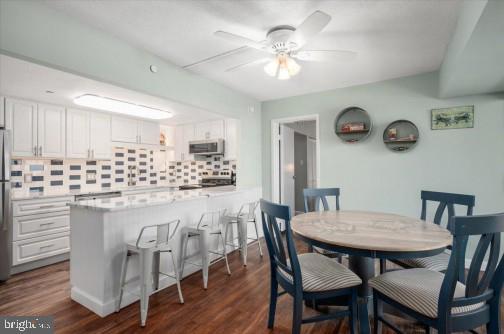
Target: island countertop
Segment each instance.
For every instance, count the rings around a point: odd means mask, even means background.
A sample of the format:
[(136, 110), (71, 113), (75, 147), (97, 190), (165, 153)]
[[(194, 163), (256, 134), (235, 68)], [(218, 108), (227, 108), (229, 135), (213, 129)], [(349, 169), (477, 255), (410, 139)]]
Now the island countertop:
[(238, 193), (249, 189), (243, 188), (238, 189), (234, 186), (222, 186), (224, 187), (207, 188), (191, 190), (184, 190), (164, 191), (145, 193), (108, 198), (84, 200), (69, 203), (69, 207), (77, 207), (101, 211), (113, 211), (130, 209), (153, 206), (170, 204), (171, 203), (199, 199), (207, 197), (215, 197), (232, 193)]

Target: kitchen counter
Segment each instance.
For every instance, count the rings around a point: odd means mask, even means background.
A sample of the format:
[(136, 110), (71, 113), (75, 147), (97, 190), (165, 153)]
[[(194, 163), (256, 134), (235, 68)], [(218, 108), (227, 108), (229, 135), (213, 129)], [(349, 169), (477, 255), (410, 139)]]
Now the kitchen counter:
[(85, 194), (97, 193), (95, 194), (117, 191), (125, 192), (132, 191), (140, 191), (144, 190), (147, 192), (152, 191), (156, 191), (166, 189), (171, 189), (178, 190), (179, 184), (172, 185), (143, 186), (128, 186), (118, 187), (102, 188), (99, 190), (88, 191), (76, 190), (55, 190), (40, 192), (36, 192), (22, 191), (14, 189), (11, 190), (11, 199), (16, 200), (35, 199), (68, 196), (87, 195)]
[(143, 207), (156, 206), (168, 204), (175, 202), (192, 200), (207, 197), (211, 197), (225, 195), (231, 193), (236, 193), (241, 191), (245, 191), (248, 189), (237, 190), (235, 186), (224, 186), (220, 187), (215, 187), (190, 190), (176, 190), (152, 192), (109, 198), (85, 200), (69, 203), (69, 206), (85, 208), (95, 210), (110, 211), (123, 210)]
[[(237, 212), (243, 204), (259, 200), (262, 193), (261, 187), (236, 189), (233, 185), (203, 189), (166, 191), (128, 195), (119, 197), (82, 201), (70, 204), (70, 224), (71, 228), (70, 239), (70, 264), (71, 298), (100, 316), (104, 317), (114, 312), (119, 292), (119, 282), (122, 259), (126, 250), (126, 243), (135, 241), (142, 227), (164, 223), (174, 220), (180, 220), (180, 226), (172, 241), (172, 248), (180, 262), (181, 247), (181, 237), (179, 233), (184, 226), (196, 226), (202, 214), (206, 212), (224, 209), (228, 212)], [(133, 291), (124, 293), (122, 307), (130, 304), (138, 300), (138, 289), (133, 285)], [(187, 253), (193, 263), (198, 263), (198, 243), (189, 242)], [(171, 261), (161, 257), (160, 268), (162, 272), (173, 272)], [(137, 266), (131, 265), (128, 270), (126, 280), (131, 280), (139, 274)], [(187, 276), (202, 268), (187, 263), (183, 275)], [(160, 289), (176, 283), (172, 278), (166, 277), (160, 281)], [(229, 243), (237, 237), (236, 226), (231, 226), (228, 237)], [(217, 249), (217, 238), (212, 238), (210, 248)], [(226, 251), (231, 252), (236, 248), (228, 247)], [(250, 231), (249, 237), (255, 236), (255, 232)], [(263, 234), (259, 226), (259, 237)], [(210, 260), (214, 259), (213, 254)]]

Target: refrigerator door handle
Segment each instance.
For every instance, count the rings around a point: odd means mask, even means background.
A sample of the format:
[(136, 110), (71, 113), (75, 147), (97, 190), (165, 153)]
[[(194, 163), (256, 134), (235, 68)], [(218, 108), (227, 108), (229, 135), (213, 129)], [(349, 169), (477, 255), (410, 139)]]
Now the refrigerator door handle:
[(11, 214), (10, 216), (11, 209), (10, 188), (10, 183), (8, 180), (7, 182), (3, 182), (1, 183), (2, 187), (2, 201), (1, 206), (0, 206), (2, 211), (1, 214), (2, 221), (3, 223), (2, 230), (7, 231), (10, 224), (9, 222), (10, 220)]

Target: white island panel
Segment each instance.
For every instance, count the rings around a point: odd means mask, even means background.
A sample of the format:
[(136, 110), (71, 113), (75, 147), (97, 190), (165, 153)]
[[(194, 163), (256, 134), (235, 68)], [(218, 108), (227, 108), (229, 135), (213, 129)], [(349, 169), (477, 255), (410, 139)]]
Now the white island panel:
[[(233, 188), (223, 189), (182, 191), (144, 194), (107, 199), (79, 202), (71, 204), (71, 253), (70, 257), (71, 295), (72, 299), (78, 302), (102, 317), (114, 312), (116, 299), (119, 293), (119, 280), (122, 256), (126, 250), (125, 246), (126, 242), (136, 240), (139, 232), (143, 226), (157, 224), (177, 219), (181, 220), (178, 232), (175, 236), (172, 248), (176, 250), (180, 259), (180, 231), (183, 226), (195, 226), (202, 213), (225, 208), (229, 212), (237, 212), (243, 203), (259, 200), (262, 189), (256, 188), (237, 190)], [(173, 272), (168, 254), (161, 257), (161, 272)], [(138, 295), (125, 292), (122, 307), (138, 300)], [(136, 261), (130, 261), (127, 279), (138, 275)], [(170, 278), (162, 278), (159, 283), (161, 288), (169, 286), (176, 282)], [(186, 264), (183, 276), (189, 275), (200, 268)], [(190, 243), (188, 247), (188, 255), (197, 253), (197, 243)], [(236, 230), (229, 238), (236, 234)], [(196, 258), (193, 262), (199, 262)], [(229, 247), (228, 252), (233, 250)]]

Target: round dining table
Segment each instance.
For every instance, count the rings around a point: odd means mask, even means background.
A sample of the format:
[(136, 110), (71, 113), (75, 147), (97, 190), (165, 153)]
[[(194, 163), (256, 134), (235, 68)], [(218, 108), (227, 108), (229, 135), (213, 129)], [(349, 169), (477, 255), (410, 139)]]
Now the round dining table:
[(443, 252), (452, 242), (452, 236), (448, 230), (438, 225), (418, 219), (394, 214), (362, 211), (332, 211), (310, 212), (294, 216), (291, 221), (291, 228), (295, 235), (309, 244), (323, 249), (349, 255), (349, 268), (357, 274), (362, 280), (362, 285), (359, 289), (359, 313), (360, 333), (370, 333), (368, 307), (372, 298), (372, 292), (368, 284), (368, 280), (375, 276), (375, 259), (392, 259), (429, 257)]

